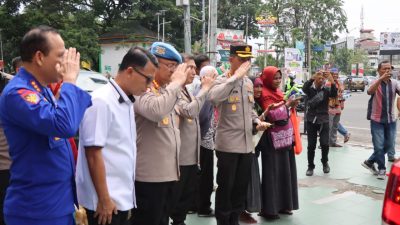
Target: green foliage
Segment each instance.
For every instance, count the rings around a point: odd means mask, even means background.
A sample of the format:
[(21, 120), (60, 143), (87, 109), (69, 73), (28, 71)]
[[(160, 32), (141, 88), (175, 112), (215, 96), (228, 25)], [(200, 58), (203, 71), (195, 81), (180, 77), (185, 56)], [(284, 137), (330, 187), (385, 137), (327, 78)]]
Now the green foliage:
[(353, 51), (346, 48), (342, 48), (338, 49), (335, 49), (333, 53), (330, 58), (330, 63), (338, 67), (341, 72), (347, 75), (351, 73), (351, 65), (350, 60), (353, 54)]
[(277, 62), (277, 61), (272, 55), (268, 55), (267, 59), (267, 63), (265, 66), (265, 56), (260, 56), (256, 57), (254, 64), (261, 68), (264, 68), (266, 66), (279, 66), (279, 62)]

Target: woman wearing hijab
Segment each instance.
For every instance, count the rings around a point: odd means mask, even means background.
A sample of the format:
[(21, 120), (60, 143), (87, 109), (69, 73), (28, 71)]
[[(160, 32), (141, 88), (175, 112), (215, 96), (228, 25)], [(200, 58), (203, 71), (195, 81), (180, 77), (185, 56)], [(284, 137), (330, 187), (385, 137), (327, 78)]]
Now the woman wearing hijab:
[(261, 211), (259, 215), (269, 220), (280, 219), (279, 214), (292, 215), (292, 210), (299, 209), (298, 198), (297, 175), (294, 148), (293, 127), (289, 117), (289, 108), (295, 107), (298, 101), (291, 98), (285, 102), (284, 95), (280, 89), (282, 78), (282, 73), (278, 68), (270, 66), (265, 68), (261, 76), (263, 87), (261, 98), (257, 100), (264, 112), (262, 115), (265, 121), (271, 123), (273, 126), (264, 132), (256, 148), (256, 152), (261, 152), (262, 158), (262, 183), (261, 187), (262, 203)]
[[(246, 209), (241, 214), (239, 218), (240, 221), (249, 224), (255, 224), (259, 222), (253, 217), (251, 213), (260, 212), (261, 208), (261, 204), (260, 181), (260, 175), (258, 159), (258, 155), (254, 155), (253, 163), (251, 170), (251, 176), (249, 184), (246, 202)], [(258, 103), (261, 97), (262, 93), (263, 82), (260, 78), (256, 78), (253, 82), (254, 98), (256, 101), (254, 105), (254, 109), (257, 113), (257, 115), (261, 115), (263, 112), (262, 107)], [(255, 144), (259, 141), (261, 134), (257, 133), (256, 129), (253, 129), (253, 141)]]

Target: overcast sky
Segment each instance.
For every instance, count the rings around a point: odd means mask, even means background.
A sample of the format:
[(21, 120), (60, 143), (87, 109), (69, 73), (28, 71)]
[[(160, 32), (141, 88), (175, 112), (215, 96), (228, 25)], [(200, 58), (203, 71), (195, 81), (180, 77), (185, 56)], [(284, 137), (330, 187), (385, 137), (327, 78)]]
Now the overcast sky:
[[(347, 15), (348, 19), (347, 26), (351, 36), (359, 37), (359, 30), (361, 23), (361, 7), (364, 6), (364, 28), (369, 29), (374, 29), (375, 38), (376, 37), (378, 41), (379, 39), (380, 32), (400, 32), (400, 0), (344, 0), (344, 9)], [(343, 33), (339, 36), (344, 37), (347, 35)]]

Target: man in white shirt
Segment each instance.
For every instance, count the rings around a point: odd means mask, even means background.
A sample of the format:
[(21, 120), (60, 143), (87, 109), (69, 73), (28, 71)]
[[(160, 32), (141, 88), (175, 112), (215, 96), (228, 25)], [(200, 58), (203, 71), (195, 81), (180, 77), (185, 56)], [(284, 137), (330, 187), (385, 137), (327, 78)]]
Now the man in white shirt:
[(80, 128), (80, 137), (79, 152), (76, 175), (77, 190), (79, 203), (87, 210), (89, 225), (100, 224), (131, 225), (132, 209), (136, 207), (135, 191), (134, 187), (137, 151), (136, 146), (136, 127), (134, 111), (134, 95), (140, 95), (145, 92), (152, 81), (158, 66), (158, 61), (152, 54), (140, 47), (135, 47), (130, 49), (123, 59), (116, 77), (103, 87), (93, 92), (92, 97), (93, 104), (86, 112)]

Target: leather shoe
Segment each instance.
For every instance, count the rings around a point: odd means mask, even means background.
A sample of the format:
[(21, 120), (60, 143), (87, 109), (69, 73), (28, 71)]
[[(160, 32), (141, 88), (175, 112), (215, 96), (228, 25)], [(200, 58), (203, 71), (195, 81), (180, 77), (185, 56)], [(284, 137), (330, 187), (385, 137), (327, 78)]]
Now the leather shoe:
[(336, 143), (335, 144), (331, 144), (330, 147), (339, 147), (337, 148), (344, 147)]
[(313, 170), (315, 169), (309, 168), (308, 168), (306, 172), (306, 176), (313, 176)]
[(325, 173), (329, 173), (330, 172), (330, 168), (328, 163), (327, 163), (323, 165), (323, 172)]

